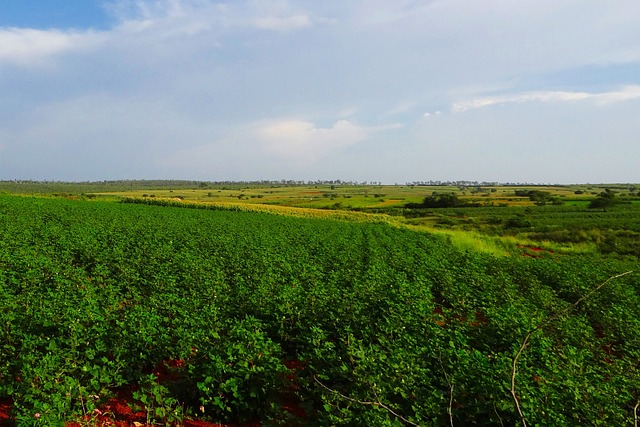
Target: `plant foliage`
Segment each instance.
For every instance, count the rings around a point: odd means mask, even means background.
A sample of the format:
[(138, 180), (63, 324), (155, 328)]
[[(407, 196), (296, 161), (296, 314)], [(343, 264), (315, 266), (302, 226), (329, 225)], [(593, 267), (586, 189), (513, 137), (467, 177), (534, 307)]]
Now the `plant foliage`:
[[(495, 425), (513, 425), (520, 422), (510, 392), (512, 362), (525, 337), (548, 317), (554, 320), (534, 331), (518, 361), (518, 398), (530, 425), (631, 425), (640, 393), (640, 278), (634, 273), (611, 282), (581, 304), (554, 318), (607, 278), (638, 267), (636, 260), (584, 256), (500, 257), (457, 250), (445, 239), (379, 224), (278, 216), (266, 213), (190, 209), (142, 205), (0, 196), (0, 400), (12, 396), (18, 425), (56, 425), (97, 409), (122, 386), (139, 385), (137, 398), (151, 421), (171, 423), (191, 415), (229, 423), (261, 419), (270, 424), (335, 425)], [(172, 360), (173, 381), (159, 382), (153, 368)], [(294, 395), (304, 413), (293, 415), (285, 404)]]

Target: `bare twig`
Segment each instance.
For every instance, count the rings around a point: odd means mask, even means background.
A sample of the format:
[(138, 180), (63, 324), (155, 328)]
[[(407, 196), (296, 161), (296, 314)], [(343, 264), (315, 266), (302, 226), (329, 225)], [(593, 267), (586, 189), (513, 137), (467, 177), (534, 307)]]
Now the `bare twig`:
[(419, 425), (405, 418), (399, 414), (394, 411), (389, 407), (378, 400), (374, 401), (364, 401), (356, 399), (346, 396), (338, 391), (330, 388), (323, 383), (314, 375), (313, 377), (316, 382), (322, 387), (330, 392), (335, 394), (346, 400), (363, 405), (376, 406), (380, 407), (401, 420), (406, 423), (412, 425), (416, 427), (420, 427)]
[(454, 397), (454, 384), (450, 380), (442, 361), (442, 355), (439, 351), (438, 360), (443, 371), (446, 381), (449, 387), (449, 401), (447, 410), (449, 417), (450, 427), (454, 427), (452, 409)]
[(504, 423), (501, 416), (500, 415), (495, 404), (493, 405), (494, 411), (494, 412), (497, 416), (499, 420), (502, 427), (504, 427)]
[(450, 395), (449, 402), (447, 410), (448, 412), (450, 424), (451, 427), (454, 427), (453, 417), (452, 410), (452, 406), (454, 398), (454, 384), (450, 382), (450, 388), (449, 393)]
[(638, 410), (640, 406), (640, 400), (638, 400), (638, 401), (634, 407), (634, 427), (638, 427), (639, 425), (638, 423), (639, 419), (638, 414)]
[[(518, 360), (526, 347), (530, 339), (534, 333), (573, 309), (583, 301), (590, 297), (611, 281), (634, 272), (632, 270), (611, 277), (594, 288), (571, 305), (544, 320), (527, 333), (520, 347), (513, 360), (512, 366), (511, 385), (510, 391), (513, 398), (516, 409), (520, 418), (522, 427), (527, 427), (526, 419), (522, 411), (516, 391), (516, 377)], [(637, 418), (635, 427), (637, 427)]]
[(450, 425), (452, 427), (454, 427), (453, 417), (452, 410), (452, 406), (454, 397), (454, 384), (450, 382), (450, 397), (449, 401), (448, 408), (447, 407), (449, 417)]

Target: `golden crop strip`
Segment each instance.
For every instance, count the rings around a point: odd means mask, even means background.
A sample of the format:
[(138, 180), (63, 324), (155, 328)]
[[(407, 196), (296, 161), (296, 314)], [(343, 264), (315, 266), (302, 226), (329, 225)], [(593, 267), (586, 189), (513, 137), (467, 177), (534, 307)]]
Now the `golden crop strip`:
[(198, 208), (208, 207), (207, 208), (233, 211), (267, 213), (285, 216), (304, 218), (316, 218), (349, 221), (375, 223), (392, 223), (391, 219), (388, 215), (359, 212), (308, 208), (303, 208), (274, 205), (244, 203), (222, 202), (202, 202), (184, 201), (178, 198), (157, 198), (153, 199), (133, 197), (128, 197), (122, 200), (131, 203), (154, 204), (162, 205), (168, 202), (172, 206), (178, 206)]

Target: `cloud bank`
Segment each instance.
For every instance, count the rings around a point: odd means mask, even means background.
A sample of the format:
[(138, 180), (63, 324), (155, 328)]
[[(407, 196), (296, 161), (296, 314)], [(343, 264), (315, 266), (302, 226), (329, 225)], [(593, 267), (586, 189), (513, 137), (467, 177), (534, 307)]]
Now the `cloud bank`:
[(612, 3), (539, 0), (534, 2), (441, 0), (424, 2), (240, 0), (230, 3), (207, 0), (119, 0), (106, 3), (111, 22), (96, 29), (0, 27), (0, 179), (95, 180), (133, 178), (174, 178), (216, 180), (269, 179), (346, 179), (389, 182), (458, 179), (543, 182), (638, 182), (635, 162), (640, 104), (640, 2), (625, 0)]
[(498, 105), (513, 103), (518, 103), (537, 102), (541, 103), (548, 102), (577, 102), (590, 101), (599, 105), (605, 105), (618, 102), (623, 102), (640, 98), (640, 85), (634, 85), (625, 87), (619, 90), (602, 93), (572, 92), (558, 91), (534, 92), (482, 98), (455, 103), (451, 109), (455, 112), (463, 112), (471, 109), (482, 108)]

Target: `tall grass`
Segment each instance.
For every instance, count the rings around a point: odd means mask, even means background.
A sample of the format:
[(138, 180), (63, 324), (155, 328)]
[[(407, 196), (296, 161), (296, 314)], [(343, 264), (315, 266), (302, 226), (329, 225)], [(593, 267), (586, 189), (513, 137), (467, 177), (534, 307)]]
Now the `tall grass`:
[(514, 251), (509, 249), (509, 244), (504, 241), (501, 237), (485, 235), (472, 231), (436, 228), (425, 222), (419, 225), (403, 222), (396, 220), (393, 225), (400, 227), (407, 228), (416, 231), (434, 234), (445, 237), (454, 247), (464, 251), (472, 251), (490, 254), (501, 257), (511, 255)]

